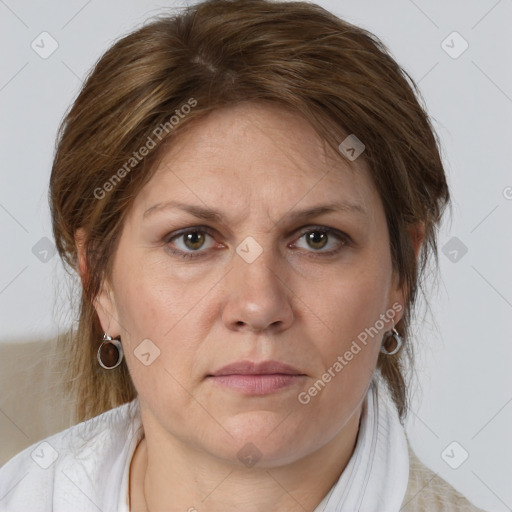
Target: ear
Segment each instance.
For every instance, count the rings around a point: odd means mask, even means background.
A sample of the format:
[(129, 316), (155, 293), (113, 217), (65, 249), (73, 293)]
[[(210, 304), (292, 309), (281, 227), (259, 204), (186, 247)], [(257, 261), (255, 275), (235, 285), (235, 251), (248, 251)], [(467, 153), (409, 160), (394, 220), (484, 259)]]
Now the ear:
[(418, 259), (418, 255), (424, 240), (425, 230), (425, 226), (424, 222), (419, 222), (410, 225), (409, 230), (409, 234), (414, 251), (416, 262)]
[(87, 265), (85, 255), (85, 250), (86, 236), (84, 228), (80, 228), (75, 231), (74, 237), (77, 254), (77, 270), (83, 285), (87, 279)]
[[(120, 326), (117, 320), (117, 309), (115, 304), (112, 286), (105, 278), (100, 287), (100, 291), (94, 299), (93, 304), (99, 319), (103, 331), (113, 337), (119, 336), (120, 331)], [(83, 228), (78, 228), (75, 233), (75, 243), (77, 251), (77, 269), (84, 287), (88, 279), (88, 272), (86, 254), (86, 243), (87, 237)]]
[[(418, 257), (424, 240), (425, 228), (424, 222), (419, 222), (410, 225), (408, 230), (415, 257), (416, 262), (418, 262)], [(390, 299), (390, 305), (398, 303), (402, 306), (402, 311), (405, 306), (406, 298), (406, 291), (402, 286), (398, 286), (399, 278), (397, 272), (394, 272), (392, 289)], [(399, 315), (395, 321), (395, 325), (401, 319), (402, 315)]]

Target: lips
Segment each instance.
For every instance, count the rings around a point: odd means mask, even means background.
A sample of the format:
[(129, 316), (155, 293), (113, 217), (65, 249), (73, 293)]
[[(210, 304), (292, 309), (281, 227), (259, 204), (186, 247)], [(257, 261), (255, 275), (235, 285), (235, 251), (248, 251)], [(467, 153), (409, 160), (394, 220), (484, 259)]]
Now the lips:
[(257, 363), (249, 361), (239, 361), (223, 367), (207, 377), (212, 382), (231, 392), (248, 396), (258, 396), (269, 395), (285, 389), (291, 389), (295, 386), (301, 384), (306, 375), (296, 368), (290, 365), (276, 361), (266, 361)]
[(240, 361), (226, 365), (208, 376), (248, 375), (274, 375), (278, 374), (287, 375), (305, 375), (300, 370), (290, 365), (276, 361), (265, 361), (257, 363), (249, 361)]

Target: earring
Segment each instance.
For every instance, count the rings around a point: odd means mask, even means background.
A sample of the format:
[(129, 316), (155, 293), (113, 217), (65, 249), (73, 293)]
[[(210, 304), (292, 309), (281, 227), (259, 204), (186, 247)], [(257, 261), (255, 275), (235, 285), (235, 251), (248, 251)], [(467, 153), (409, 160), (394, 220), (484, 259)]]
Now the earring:
[[(382, 345), (380, 351), (388, 356), (396, 354), (400, 349), (403, 343), (402, 339), (398, 332), (395, 328), (393, 321), (393, 326), (392, 330), (387, 333), (386, 341)], [(386, 346), (389, 338), (393, 338), (396, 344), (395, 348), (390, 350)]]
[(108, 370), (114, 369), (120, 365), (124, 355), (120, 340), (112, 338), (106, 333), (105, 333), (101, 344), (97, 352), (97, 358), (101, 367)]

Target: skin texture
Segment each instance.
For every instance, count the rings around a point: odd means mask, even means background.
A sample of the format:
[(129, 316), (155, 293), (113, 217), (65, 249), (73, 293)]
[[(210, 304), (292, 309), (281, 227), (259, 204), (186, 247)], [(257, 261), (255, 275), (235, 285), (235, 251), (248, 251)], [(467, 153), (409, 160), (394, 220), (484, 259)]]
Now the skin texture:
[[(297, 396), (311, 387), (349, 348), (354, 340), (395, 304), (404, 305), (404, 295), (392, 270), (388, 233), (383, 206), (361, 157), (351, 166), (325, 149), (311, 126), (295, 113), (266, 104), (246, 103), (216, 111), (187, 129), (167, 151), (155, 175), (136, 197), (127, 217), (115, 256), (111, 279), (105, 282), (95, 304), (103, 329), (111, 336), (121, 335), (126, 361), (139, 396), (145, 435), (131, 462), (130, 498), (132, 510), (148, 510), (269, 511), (313, 510), (340, 476), (352, 454), (357, 438), (361, 408), (375, 368), (383, 335), (394, 326), (390, 320), (308, 404), (300, 403)], [(207, 376), (227, 364), (241, 360), (262, 361), (271, 359), (290, 364), (305, 375), (292, 386), (261, 396), (246, 396), (216, 383)], [(201, 219), (176, 208), (157, 207), (144, 216), (145, 210), (172, 200), (223, 211), (223, 220)], [(366, 212), (344, 210), (298, 219), (296, 211), (342, 201), (358, 203)], [(133, 351), (147, 338), (161, 351), (150, 365), (143, 364)], [(235, 251), (248, 236), (260, 245), (262, 253), (250, 264)], [(250, 442), (261, 457), (255, 466), (247, 467), (236, 454)], [(187, 237), (172, 235), (182, 228), (210, 228), (187, 242)], [(204, 256), (188, 260), (170, 252), (171, 248)], [(346, 241), (333, 234), (322, 236), (321, 228), (331, 228), (349, 236)], [(325, 255), (326, 251), (338, 248), (338, 254)], [(401, 311), (393, 318), (398, 323)]]

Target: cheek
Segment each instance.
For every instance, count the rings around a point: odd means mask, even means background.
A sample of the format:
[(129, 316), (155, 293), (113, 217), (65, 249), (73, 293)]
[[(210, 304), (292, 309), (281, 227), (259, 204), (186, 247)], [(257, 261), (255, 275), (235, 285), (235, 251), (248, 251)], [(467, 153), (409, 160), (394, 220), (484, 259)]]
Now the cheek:
[(160, 340), (168, 333), (177, 327), (180, 321), (193, 311), (194, 307), (199, 303), (205, 291), (203, 283), (184, 278), (168, 258), (162, 248), (146, 254), (142, 248), (130, 251), (129, 255), (117, 260), (114, 274), (116, 293), (116, 303), (119, 319), (132, 342), (136, 342), (136, 338), (141, 336), (148, 337), (152, 336)]
[(373, 261), (369, 263), (347, 269), (342, 269), (329, 279), (323, 281), (322, 288), (313, 293), (309, 287), (306, 302), (311, 311), (319, 317), (327, 328), (329, 333), (340, 342), (334, 344), (337, 349), (344, 346), (366, 329), (372, 326), (379, 320), (379, 316), (384, 313), (387, 307), (391, 280), (391, 268), (388, 269), (385, 261), (379, 262)]
[[(131, 257), (118, 260), (115, 267), (114, 278), (116, 293), (116, 312), (122, 328), (122, 339), (130, 372), (137, 388), (159, 388), (163, 385), (168, 387), (166, 393), (171, 393), (175, 386), (169, 386), (173, 377), (179, 382), (187, 382), (195, 365), (196, 354), (201, 341), (207, 336), (209, 323), (216, 313), (205, 296), (218, 280), (217, 276), (205, 275), (203, 279), (185, 279), (164, 259), (166, 255), (154, 257), (137, 256), (137, 252), (132, 250)], [(146, 345), (158, 355), (150, 367), (143, 365), (138, 357)], [(145, 340), (150, 340), (155, 348)]]
[(316, 387), (322, 389), (317, 398), (312, 398), (311, 406), (316, 410), (315, 414), (323, 414), (321, 408), (327, 403), (331, 405), (327, 407), (341, 418), (350, 411), (350, 407), (363, 395), (371, 379), (376, 366), (383, 334), (389, 327), (382, 322), (379, 316), (386, 312), (391, 281), (391, 262), (383, 252), (380, 258), (371, 255), (380, 253), (376, 249), (365, 252), (369, 257), (359, 259), (357, 264), (341, 268), (328, 279), (323, 280), (323, 287), (312, 293), (310, 287), (307, 304), (311, 311), (311, 321), (317, 323), (315, 316), (321, 319), (319, 327), (324, 335), (314, 337), (317, 352), (320, 357), (323, 373), (315, 376), (328, 382), (323, 389), (321, 382)]

